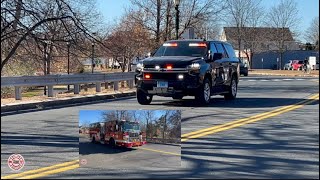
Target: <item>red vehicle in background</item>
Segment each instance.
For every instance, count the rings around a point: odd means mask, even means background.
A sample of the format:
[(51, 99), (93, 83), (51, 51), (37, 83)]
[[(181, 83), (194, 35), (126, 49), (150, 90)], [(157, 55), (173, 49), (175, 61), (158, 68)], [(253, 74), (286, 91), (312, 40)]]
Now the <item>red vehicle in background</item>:
[(146, 134), (140, 130), (140, 124), (137, 122), (128, 121), (124, 120), (118, 121), (120, 120), (112, 120), (114, 121), (100, 122), (90, 124), (89, 133), (91, 141), (92, 142), (99, 142), (102, 144), (109, 144), (113, 147), (118, 146), (130, 148), (132, 147), (139, 146), (146, 144)]
[(302, 69), (304, 62), (303, 60), (293, 60), (292, 63), (292, 70), (302, 70)]

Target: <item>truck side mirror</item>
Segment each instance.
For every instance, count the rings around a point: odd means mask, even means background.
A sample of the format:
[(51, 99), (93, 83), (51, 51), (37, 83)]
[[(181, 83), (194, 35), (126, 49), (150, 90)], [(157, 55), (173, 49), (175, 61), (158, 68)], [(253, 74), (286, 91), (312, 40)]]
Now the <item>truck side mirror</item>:
[(214, 53), (212, 59), (212, 61), (218, 60), (223, 58), (223, 54), (221, 53)]

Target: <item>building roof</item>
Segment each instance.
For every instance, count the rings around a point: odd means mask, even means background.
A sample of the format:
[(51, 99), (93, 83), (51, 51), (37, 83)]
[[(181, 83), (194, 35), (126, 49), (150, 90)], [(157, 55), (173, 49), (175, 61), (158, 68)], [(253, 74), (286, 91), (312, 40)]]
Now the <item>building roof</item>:
[[(243, 36), (246, 40), (251, 41), (279, 41), (279, 39), (283, 39), (285, 41), (294, 41), (291, 31), (287, 28), (282, 28), (262, 27), (242, 27)], [(238, 37), (238, 32), (237, 27), (224, 27), (223, 30), (225, 34), (226, 41), (237, 41)]]

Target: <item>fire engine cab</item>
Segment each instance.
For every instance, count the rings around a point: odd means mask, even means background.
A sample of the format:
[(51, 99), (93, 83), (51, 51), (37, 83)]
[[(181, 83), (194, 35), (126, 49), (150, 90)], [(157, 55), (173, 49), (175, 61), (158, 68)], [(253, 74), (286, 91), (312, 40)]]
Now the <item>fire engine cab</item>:
[(118, 121), (120, 120), (114, 120), (112, 121), (102, 122), (98, 122), (90, 124), (89, 133), (91, 142), (99, 142), (102, 144), (109, 144), (113, 147), (118, 146), (125, 147), (129, 148), (139, 146), (146, 144), (146, 134), (140, 130), (140, 126), (138, 122), (136, 122), (124, 120)]

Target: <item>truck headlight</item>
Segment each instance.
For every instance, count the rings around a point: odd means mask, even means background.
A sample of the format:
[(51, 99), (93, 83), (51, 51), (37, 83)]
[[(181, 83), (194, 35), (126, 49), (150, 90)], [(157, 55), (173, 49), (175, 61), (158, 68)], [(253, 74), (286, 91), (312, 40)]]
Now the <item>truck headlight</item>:
[(200, 64), (198, 63), (193, 63), (187, 67), (189, 68), (187, 69), (195, 70), (199, 70), (200, 68)]
[(140, 69), (144, 69), (142, 68), (144, 67), (142, 63), (138, 63), (136, 66), (136, 68), (140, 70)]

